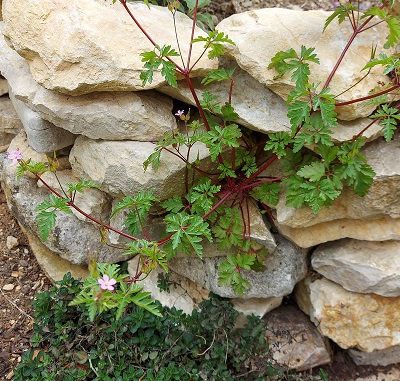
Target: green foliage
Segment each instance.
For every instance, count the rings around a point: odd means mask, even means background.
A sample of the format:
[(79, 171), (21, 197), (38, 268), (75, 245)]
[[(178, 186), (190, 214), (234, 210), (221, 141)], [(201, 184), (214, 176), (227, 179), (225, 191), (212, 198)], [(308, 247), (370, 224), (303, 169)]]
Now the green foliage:
[(276, 183), (269, 183), (271, 184), (265, 183), (267, 184), (263, 184), (256, 188), (252, 191), (252, 196), (257, 200), (269, 206), (274, 207), (278, 204), (279, 200), (280, 186), (280, 184)]
[(76, 192), (81, 193), (88, 189), (97, 189), (98, 185), (94, 182), (90, 180), (80, 180), (79, 182), (75, 183), (71, 183), (67, 184), (67, 193), (71, 195)]
[(385, 104), (378, 110), (372, 115), (372, 118), (378, 119), (380, 124), (383, 128), (383, 134), (387, 142), (393, 139), (398, 124), (400, 119), (400, 113), (398, 107), (390, 107), (389, 105)]
[(72, 213), (69, 206), (69, 200), (64, 198), (58, 197), (54, 195), (51, 195), (36, 207), (37, 213), (36, 220), (38, 227), (39, 235), (42, 241), (46, 241), (53, 230), (56, 224), (57, 210), (67, 214), (71, 214)]
[(399, 17), (394, 15), (389, 11), (381, 7), (373, 6), (364, 12), (364, 17), (375, 16), (377, 17), (386, 23), (389, 31), (384, 47), (387, 49), (396, 46), (400, 39), (400, 21)]
[[(128, 276), (127, 274), (121, 274), (119, 265), (115, 264), (99, 264), (95, 265), (91, 264), (90, 275), (84, 282), (81, 287), (80, 291), (70, 303), (71, 306), (83, 305), (86, 307), (90, 321), (94, 321), (96, 316), (110, 310), (115, 310), (115, 315), (117, 320), (121, 318), (127, 307), (132, 304), (136, 305), (148, 311), (156, 316), (162, 316), (157, 305), (151, 298), (149, 292), (144, 292), (138, 283), (126, 283), (125, 280)], [(114, 290), (105, 290), (101, 289), (98, 280), (106, 275), (111, 279), (115, 280)]]
[(345, 20), (351, 16), (351, 12), (357, 11), (357, 7), (353, 4), (350, 2), (342, 4), (338, 6), (337, 6), (333, 13), (328, 17), (325, 23), (324, 30), (336, 19), (338, 19), (338, 23), (340, 24), (344, 22)]
[(222, 32), (215, 31), (209, 32), (207, 36), (199, 36), (192, 41), (195, 43), (200, 42), (204, 42), (204, 47), (208, 52), (208, 58), (213, 59), (220, 57), (225, 53), (225, 49), (224, 44), (236, 45), (227, 35)]
[(212, 160), (215, 161), (220, 154), (222, 154), (225, 148), (236, 148), (240, 146), (239, 140), (242, 135), (240, 128), (237, 124), (229, 124), (228, 126), (222, 127), (218, 125), (213, 126), (211, 130), (207, 132), (203, 135), (203, 141), (207, 146), (209, 150), (210, 154)]
[(314, 52), (315, 48), (307, 48), (302, 45), (299, 55), (293, 48), (286, 51), (280, 51), (272, 58), (268, 68), (276, 70), (279, 77), (291, 72), (292, 74), (291, 78), (295, 82), (297, 90), (304, 90), (308, 81), (310, 70), (309, 63), (315, 63), (319, 64), (319, 60)]
[(189, 202), (191, 203), (191, 211), (200, 215), (207, 213), (211, 209), (215, 202), (216, 197), (215, 196), (221, 189), (221, 185), (213, 185), (209, 179), (204, 182), (192, 188), (187, 197)]
[(203, 252), (203, 247), (201, 243), (205, 237), (211, 243), (212, 238), (210, 229), (208, 223), (199, 216), (195, 215), (190, 215), (184, 212), (168, 215), (164, 220), (166, 226), (166, 231), (171, 234), (171, 241), (172, 249), (176, 252), (181, 252), (190, 253), (194, 251), (197, 255), (201, 257)]
[(203, 78), (201, 83), (206, 86), (216, 82), (220, 82), (224, 81), (231, 80), (234, 73), (235, 69), (234, 69), (218, 68), (220, 69), (215, 69), (208, 72), (206, 76)]
[(161, 66), (161, 74), (165, 79), (168, 84), (173, 87), (177, 87), (177, 82), (176, 71), (174, 63), (168, 60), (174, 57), (178, 57), (179, 53), (174, 50), (169, 44), (160, 48), (156, 48), (152, 51), (148, 51), (141, 54), (142, 60), (145, 70), (140, 73), (140, 78), (144, 87), (147, 83), (151, 84), (153, 80), (154, 76), (154, 72), (159, 70)]
[(117, 203), (112, 213), (112, 217), (124, 210), (128, 211), (124, 224), (130, 234), (136, 234), (143, 228), (148, 217), (149, 212), (153, 204), (158, 199), (149, 191), (140, 192), (133, 196), (127, 196)]
[(242, 270), (251, 270), (251, 268), (255, 262), (256, 257), (251, 255), (245, 254), (238, 254), (234, 256), (230, 255), (221, 263), (218, 270), (219, 279), (220, 285), (227, 285), (232, 287), (235, 292), (239, 295), (243, 294), (249, 287), (249, 283), (242, 274)]
[[(31, 341), (37, 349), (26, 352), (14, 373), (14, 381), (130, 381), (140, 379), (144, 381), (200, 381), (205, 379), (209, 381), (232, 381), (249, 372), (248, 380), (260, 380), (267, 376), (268, 362), (265, 358), (268, 352), (268, 346), (264, 338), (265, 322), (252, 316), (243, 328), (236, 328), (237, 313), (230, 303), (215, 297), (205, 302), (190, 317), (174, 309), (159, 308), (162, 313), (161, 318), (134, 305), (128, 305), (126, 313), (117, 321), (111, 311), (106, 311), (92, 322), (85, 309), (70, 304), (80, 292), (82, 284), (67, 275), (58, 285), (49, 291), (39, 294), (34, 301), (35, 315), (34, 333)], [(253, 363), (261, 364), (255, 369)]]
[(37, 175), (41, 175), (49, 171), (49, 167), (47, 163), (39, 162), (35, 162), (30, 159), (26, 160), (20, 160), (18, 164), (18, 165), (16, 173), (18, 179), (28, 173), (34, 174)]

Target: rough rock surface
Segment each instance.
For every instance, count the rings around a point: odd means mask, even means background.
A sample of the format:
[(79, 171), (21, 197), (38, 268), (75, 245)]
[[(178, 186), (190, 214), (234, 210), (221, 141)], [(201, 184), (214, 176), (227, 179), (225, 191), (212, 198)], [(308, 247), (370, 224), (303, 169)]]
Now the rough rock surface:
[(394, 218), (400, 218), (400, 161), (396, 158), (400, 158), (400, 147), (396, 139), (390, 142), (380, 139), (367, 145), (363, 152), (376, 174), (374, 181), (368, 193), (365, 197), (359, 197), (354, 192), (349, 189), (344, 191), (342, 195), (336, 200), (331, 207), (323, 208), (318, 214), (314, 214), (311, 209), (305, 207), (298, 209), (292, 208), (285, 205), (285, 198), (283, 194), (277, 207), (277, 219), (279, 224), (294, 228), (305, 227), (334, 220), (343, 219), (362, 219), (377, 218), (387, 216)]
[[(87, 177), (99, 184), (101, 189), (115, 196), (134, 194), (140, 191), (152, 190), (157, 197), (165, 199), (184, 192), (185, 163), (174, 155), (162, 152), (160, 166), (156, 171), (149, 167), (145, 173), (143, 163), (153, 151), (156, 145), (149, 142), (121, 141), (96, 141), (80, 136), (76, 141), (70, 155), (70, 160), (73, 170), (78, 176)], [(196, 161), (198, 152), (200, 160), (208, 158), (208, 149), (201, 144), (191, 150), (190, 161)]]
[[(191, 314), (194, 308), (198, 306), (200, 303), (208, 298), (209, 292), (188, 279), (177, 274), (170, 274), (169, 279), (172, 283), (169, 292), (161, 291), (157, 286), (159, 274), (163, 272), (160, 270), (153, 270), (140, 284), (144, 290), (151, 293), (152, 298), (156, 299), (164, 306), (181, 310), (187, 314)], [(128, 271), (132, 277), (135, 275), (137, 266), (137, 259), (135, 258), (128, 262)]]
[(81, 134), (93, 139), (118, 140), (141, 140), (150, 141), (159, 140), (165, 132), (177, 128), (175, 117), (172, 114), (172, 100), (153, 91), (141, 92), (102, 92), (72, 97), (49, 90), (38, 84), (33, 78), (30, 72), (28, 63), (12, 49), (8, 46), (3, 37), (0, 35), (0, 70), (7, 79), (13, 93), (17, 99), (24, 102), (28, 107), (36, 112), (44, 119), (59, 127), (76, 134)]
[(80, 265), (75, 265), (64, 259), (59, 257), (58, 255), (54, 253), (45, 246), (36, 235), (21, 226), (22, 229), (28, 240), (31, 250), (40, 266), (49, 279), (55, 282), (61, 281), (63, 278), (69, 271), (75, 279), (85, 279), (89, 274), (86, 266)]
[(359, 240), (374, 241), (400, 240), (400, 218), (394, 219), (388, 217), (362, 220), (352, 219), (341, 219), (318, 224), (302, 228), (292, 228), (282, 225), (278, 225), (278, 229), (280, 233), (294, 242), (300, 247), (307, 248), (326, 242), (338, 240), (344, 238), (351, 238)]
[[(250, 129), (264, 133), (270, 133), (284, 131), (290, 131), (290, 123), (287, 117), (287, 108), (284, 100), (260, 83), (246, 72), (238, 67), (235, 62), (228, 60), (224, 60), (220, 66), (236, 69), (233, 76), (234, 84), (232, 96), (232, 105), (239, 116), (238, 123)], [(371, 122), (366, 117), (348, 122), (340, 122), (338, 126), (333, 130), (332, 139), (338, 142), (350, 140), (364, 129)], [(208, 91), (217, 96), (222, 105), (226, 102), (229, 92), (230, 82), (216, 82), (207, 86), (203, 86), (200, 80), (196, 79), (193, 82), (198, 93), (201, 97), (204, 91)], [(181, 81), (177, 88), (165, 86), (158, 90), (162, 92), (186, 103), (195, 105), (190, 90), (185, 81)], [(373, 140), (381, 136), (381, 126), (375, 124), (362, 134), (368, 140)]]
[(378, 374), (364, 377), (359, 377), (349, 381), (396, 381), (400, 380), (400, 370), (396, 368), (398, 367), (393, 367), (392, 369), (379, 371)]
[[(44, 0), (39, 3), (35, 0), (21, 2), (16, 0), (6, 0), (3, 6), (4, 33), (15, 50), (29, 61), (31, 71), (34, 79), (48, 89), (70, 94), (77, 95), (98, 91), (123, 91), (144, 89), (139, 75), (143, 68), (141, 53), (155, 49), (142, 33), (119, 3), (113, 5), (111, 1), (84, 0), (64, 2), (61, 7), (59, 2), (54, 0)], [(144, 3), (128, 3), (129, 7), (144, 28), (160, 46), (169, 45), (178, 50), (175, 37), (172, 15), (166, 7), (150, 6), (150, 10)], [(184, 57), (187, 57), (192, 25), (192, 19), (177, 11), (177, 32), (179, 36)], [(216, 67), (217, 63), (204, 56), (200, 61), (193, 75), (202, 75), (208, 70)], [(156, 73), (153, 82), (144, 88), (154, 88), (166, 83), (160, 73)], [(203, 50), (203, 44), (195, 44), (193, 48), (193, 62), (198, 58)], [(202, 30), (196, 27), (195, 36), (204, 35)]]
[(325, 277), (339, 284), (347, 290), (360, 293), (372, 293), (389, 297), (393, 297), (400, 296), (400, 242), (396, 241), (372, 242), (347, 239), (333, 242), (319, 246), (314, 252), (312, 258), (312, 268)]
[[(290, 130), (290, 123), (287, 117), (287, 109), (284, 101), (279, 97), (244, 71), (239, 68), (236, 63), (229, 61), (224, 63), (224, 67), (231, 68), (236, 68), (233, 77), (235, 83), (232, 95), (232, 105), (239, 116), (238, 123), (253, 130), (265, 133), (284, 131)], [(194, 84), (199, 96), (206, 90), (217, 96), (223, 105), (228, 100), (230, 81), (221, 82), (217, 82), (207, 86), (201, 85), (201, 80), (193, 80)], [(185, 81), (181, 81), (178, 87), (174, 88), (167, 86), (162, 87), (160, 91), (184, 102), (194, 105), (193, 97)]]
[[(110, 201), (106, 194), (97, 189), (87, 189), (82, 192), (76, 192), (75, 204), (86, 213), (101, 221), (107, 221), (110, 214)], [(44, 181), (54, 189), (62, 193), (60, 183), (65, 191), (68, 187), (68, 184), (72, 184), (76, 183), (80, 180), (74, 176), (71, 170), (67, 169), (62, 171), (57, 171), (57, 175), (60, 185), (53, 173), (45, 173), (42, 177)], [(72, 210), (73, 214), (81, 221), (89, 222), (90, 220), (75, 210)], [(38, 180), (37, 186), (43, 187), (42, 183)]]
[(15, 109), (24, 127), (28, 140), (29, 145), (38, 152), (52, 152), (72, 145), (75, 140), (76, 136), (67, 131), (57, 127), (51, 123), (41, 118), (39, 114), (32, 110), (24, 103), (15, 98), (11, 91), (10, 93), (10, 98)]
[(389, 298), (371, 294), (361, 294), (349, 292), (340, 286), (326, 279), (315, 279), (308, 277), (299, 284), (296, 289), (296, 299), (299, 306), (311, 319), (323, 335), (328, 337), (344, 349), (353, 348), (366, 352), (386, 349), (400, 344), (400, 298)]
[(273, 360), (281, 366), (299, 371), (307, 370), (329, 363), (331, 360), (329, 342), (324, 340), (314, 325), (310, 322), (309, 318), (294, 306), (289, 305), (283, 306), (269, 313), (265, 318), (267, 326), (266, 338), (270, 344), (270, 349)]
[[(307, 250), (302, 250), (283, 238), (277, 238), (278, 247), (274, 252), (268, 255), (265, 261), (265, 270), (260, 272), (249, 271), (249, 272), (244, 271), (243, 274), (250, 284), (250, 287), (241, 298), (264, 298), (281, 297), (291, 293), (296, 283), (303, 279), (307, 272)], [(231, 287), (218, 285), (218, 266), (225, 259), (220, 257), (206, 258), (203, 261), (197, 258), (187, 256), (174, 259), (170, 264), (171, 270), (179, 274), (188, 278), (214, 293), (224, 297), (233, 298), (237, 297)]]
[[(90, 258), (96, 259), (100, 262), (115, 262), (124, 258), (119, 250), (101, 244), (99, 231), (91, 224), (79, 220), (73, 215), (68, 215), (60, 213), (57, 216), (56, 226), (54, 232), (44, 244), (52, 251), (72, 263), (77, 264), (86, 264)], [(4, 188), (8, 203), (11, 210), (14, 215), (23, 226), (37, 234), (38, 230), (35, 218), (37, 213), (35, 208), (50, 194), (45, 190), (37, 187), (35, 180), (26, 176), (19, 179), (16, 178), (16, 166), (6, 159), (4, 163), (4, 172), (3, 176)], [(35, 161), (45, 161), (45, 156), (32, 150), (28, 145), (24, 134), (20, 133), (11, 143), (9, 150), (19, 149), (25, 158), (30, 158)]]
[(231, 299), (231, 301), (234, 307), (238, 312), (242, 313), (247, 316), (249, 315), (253, 315), (257, 316), (261, 318), (266, 314), (278, 307), (282, 304), (283, 297), (279, 297), (277, 298), (253, 298), (245, 299), (241, 298)]
[(356, 365), (386, 366), (394, 364), (400, 363), (400, 346), (398, 345), (379, 351), (367, 352), (363, 352), (352, 349), (347, 351), (350, 356)]
[[(267, 86), (283, 98), (294, 88), (289, 75), (278, 79), (274, 70), (266, 69), (272, 58), (278, 51), (298, 48), (302, 45), (315, 48), (321, 64), (311, 64), (311, 76), (317, 83), (325, 81), (352, 33), (352, 29), (349, 23), (344, 23), (339, 27), (333, 24), (322, 33), (325, 21), (331, 13), (323, 11), (298, 11), (279, 8), (266, 8), (233, 15), (223, 21), (217, 26), (218, 30), (227, 33), (237, 46), (228, 46), (229, 54), (233, 56), (241, 67), (261, 83)], [(386, 29), (382, 24), (366, 31), (357, 38), (351, 46), (330, 85), (331, 92), (336, 95), (347, 89), (361, 79), (364, 74), (361, 70), (370, 59), (371, 44), (377, 45), (379, 53), (385, 41)], [(373, 89), (379, 81), (388, 83), (390, 79), (383, 74), (383, 70), (377, 69), (368, 78), (337, 98), (338, 102), (365, 96)], [(350, 120), (369, 115), (376, 107), (367, 103), (358, 104), (339, 108), (340, 119)]]
[(22, 127), (22, 124), (10, 100), (3, 96), (0, 100), (0, 152), (5, 151), (13, 138), (18, 134)]

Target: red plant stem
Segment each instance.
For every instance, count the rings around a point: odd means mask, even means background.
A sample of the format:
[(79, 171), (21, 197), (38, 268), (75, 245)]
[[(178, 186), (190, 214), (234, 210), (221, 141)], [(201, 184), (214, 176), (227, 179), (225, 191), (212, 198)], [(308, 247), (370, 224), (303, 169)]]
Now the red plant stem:
[(197, 19), (198, 6), (199, 0), (196, 0), (195, 7), (194, 6), (193, 21), (192, 27), (191, 38), (190, 43), (189, 50), (185, 72), (189, 73), (190, 64), (192, 53), (194, 36)]
[(342, 52), (334, 67), (330, 73), (323, 87), (324, 89), (328, 87), (345, 56), (350, 47), (357, 36), (362, 30), (371, 20), (374, 16), (370, 16), (362, 25), (354, 30), (348, 42)]
[(344, 106), (356, 103), (375, 98), (376, 97), (389, 93), (399, 88), (400, 88), (400, 84), (397, 84), (393, 86), (392, 87), (377, 93), (367, 96), (360, 98), (354, 99), (349, 101), (337, 103), (334, 105), (337, 107)]
[(229, 92), (228, 103), (231, 104), (232, 102), (233, 89), (235, 84), (235, 82), (233, 78), (231, 78), (231, 80)]
[(370, 123), (362, 130), (356, 135), (352, 138), (352, 142), (353, 141), (362, 136), (364, 133), (366, 131), (379, 120), (377, 119), (374, 120)]
[(202, 218), (205, 219), (206, 219), (222, 205), (233, 195), (233, 192), (231, 191), (227, 191), (221, 199), (205, 214), (204, 214)]
[(248, 178), (246, 182), (248, 183), (255, 179), (256, 178), (264, 171), (274, 162), (279, 158), (275, 155), (273, 155), (263, 164), (262, 164), (258, 170)]
[[(160, 49), (159, 45), (158, 45), (146, 31), (133, 14), (130, 10), (127, 4), (127, 0), (120, 0), (120, 2), (136, 25), (152, 44), (155, 48)], [(184, 74), (185, 70), (185, 69), (180, 66), (170, 58), (166, 57), (170, 62), (174, 64), (177, 70), (182, 74)]]
[[(68, 205), (87, 218), (93, 222), (103, 227), (108, 230), (112, 231), (122, 236), (131, 240), (135, 241), (139, 240), (136, 237), (132, 236), (110, 226), (96, 219), (92, 216), (91, 216), (82, 210), (70, 200), (68, 203)], [(55, 195), (60, 198), (64, 198), (61, 194), (54, 189), (38, 175), (36, 174), (36, 178), (51, 192)]]

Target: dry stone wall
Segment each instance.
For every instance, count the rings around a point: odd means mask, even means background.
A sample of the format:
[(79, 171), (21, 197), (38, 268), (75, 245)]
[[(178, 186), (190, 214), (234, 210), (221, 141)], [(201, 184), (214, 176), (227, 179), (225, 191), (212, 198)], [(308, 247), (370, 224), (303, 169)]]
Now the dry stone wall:
[[(178, 101), (193, 105), (188, 88), (182, 83), (175, 89), (167, 88), (163, 79), (158, 73), (152, 84), (143, 88), (139, 77), (142, 66), (140, 53), (152, 47), (121, 9), (106, 2), (93, 0), (71, 0), (59, 7), (55, 0), (3, 0), (3, 22), (0, 28), (0, 72), (6, 79), (0, 79), (0, 151), (19, 149), (25, 157), (41, 161), (47, 153), (58, 151), (61, 184), (66, 184), (79, 177), (95, 181), (100, 188), (77, 197), (77, 204), (87, 213), (117, 226), (122, 222), (110, 216), (111, 207), (124, 196), (143, 190), (153, 190), (161, 200), (184, 192), (184, 164), (177, 158), (163, 153), (160, 169), (144, 172), (142, 164), (164, 132), (178, 129), (173, 112), (174, 102)], [(309, 369), (331, 361), (329, 339), (347, 350), (357, 364), (386, 365), (400, 361), (400, 151), (398, 140), (388, 144), (383, 141), (379, 125), (364, 133), (369, 141), (364, 151), (377, 176), (365, 199), (346, 191), (333, 205), (316, 215), (307, 209), (293, 209), (286, 206), (283, 194), (274, 215), (279, 232), (272, 231), (255, 205), (250, 205), (253, 239), (270, 251), (263, 272), (247, 274), (250, 284), (249, 292), (239, 299), (230, 289), (218, 285), (216, 266), (229, 252), (208, 244), (204, 261), (179, 255), (171, 265), (175, 285), (169, 295), (157, 289), (157, 273), (146, 279), (144, 287), (165, 305), (178, 307), (188, 313), (211, 292), (231, 299), (240, 312), (262, 315), (280, 306), (284, 297), (294, 293), (298, 305), (308, 318), (295, 307), (281, 307), (269, 315), (272, 329), (268, 337), (279, 344), (273, 349), (275, 362), (299, 370)], [(322, 11), (300, 11), (281, 9), (261, 9), (231, 16), (220, 23), (218, 29), (227, 33), (237, 44), (228, 51), (230, 57), (220, 62), (221, 67), (236, 67), (232, 103), (243, 127), (261, 133), (284, 131), (290, 128), (283, 99), (292, 88), (289, 78), (276, 79), (266, 67), (271, 57), (278, 51), (291, 47), (294, 40), (299, 45), (314, 46), (324, 65), (312, 67), (313, 75), (325, 78), (338, 51), (331, 48), (344, 45), (349, 30), (344, 25), (322, 34), (322, 25), (329, 13)], [(78, 214), (58, 215), (55, 232), (47, 242), (38, 244), (35, 208), (48, 194), (33, 178), (16, 178), (16, 165), (2, 155), (1, 180), (10, 208), (37, 247), (38, 259), (57, 280), (68, 265), (82, 275), (84, 266), (92, 259), (110, 262), (126, 260), (119, 250), (101, 243), (99, 233), (94, 224)], [(349, 83), (358, 81), (358, 72), (368, 60), (371, 44), (383, 45), (382, 23), (366, 32), (350, 51), (331, 86), (339, 94)], [(165, 8), (134, 3), (130, 6), (159, 43), (176, 45), (169, 11)], [(364, 129), (374, 108), (369, 102), (340, 111), (340, 123), (333, 136), (336, 141), (347, 141)], [(343, 100), (367, 94), (378, 81), (387, 83), (388, 79), (379, 69), (374, 69), (368, 80), (351, 89)], [(189, 161), (199, 161), (204, 171), (212, 166), (206, 146), (198, 145), (190, 152)], [(178, 32), (183, 41), (191, 35), (191, 20), (185, 15), (177, 13)], [(200, 78), (219, 63), (203, 57), (194, 75)], [(226, 96), (227, 86), (218, 82), (210, 88), (220, 98)], [(297, 346), (284, 334), (283, 328), (303, 341)], [(58, 190), (59, 184), (49, 175), (45, 180)], [(198, 78), (194, 82), (199, 92), (205, 91)], [(110, 233), (110, 241), (116, 245), (122, 242)], [(132, 259), (128, 266), (133, 272), (136, 264)], [(195, 46), (194, 56), (201, 52)], [(205, 33), (197, 28), (196, 35)]]

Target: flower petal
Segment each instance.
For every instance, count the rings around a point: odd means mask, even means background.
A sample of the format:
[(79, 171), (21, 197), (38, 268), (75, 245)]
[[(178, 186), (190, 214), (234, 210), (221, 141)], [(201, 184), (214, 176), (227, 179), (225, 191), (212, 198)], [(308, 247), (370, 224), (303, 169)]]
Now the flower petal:
[(110, 285), (114, 285), (118, 282), (114, 279), (110, 279), (108, 283)]
[(110, 278), (109, 277), (108, 275), (104, 274), (103, 276), (103, 280), (106, 282), (108, 282)]

